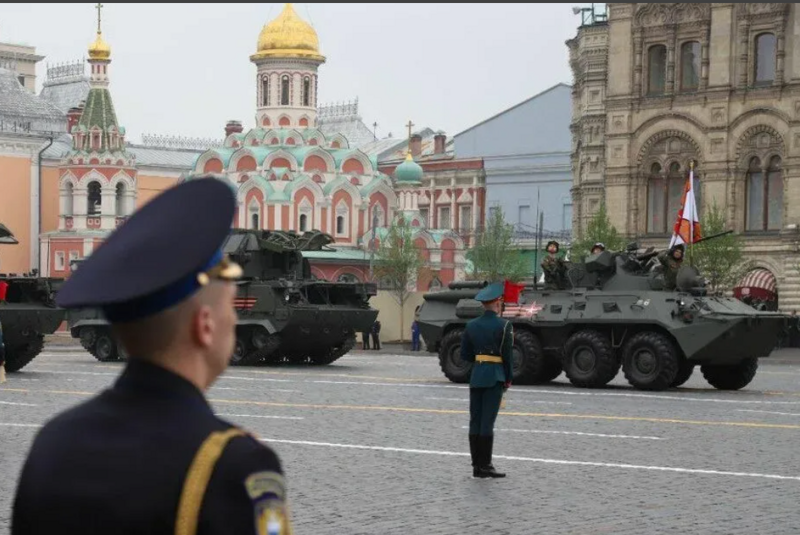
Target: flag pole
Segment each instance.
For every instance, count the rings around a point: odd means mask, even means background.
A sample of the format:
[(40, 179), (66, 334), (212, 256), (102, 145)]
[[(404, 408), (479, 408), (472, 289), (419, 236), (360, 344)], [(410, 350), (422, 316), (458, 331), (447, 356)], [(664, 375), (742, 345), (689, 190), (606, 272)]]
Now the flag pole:
[[(694, 221), (697, 211), (697, 207), (695, 202), (692, 203), (695, 212), (689, 216), (692, 218), (689, 225), (689, 262), (690, 266), (693, 266), (693, 255), (692, 253), (693, 249), (694, 237), (693, 233), (694, 229)], [(696, 199), (694, 192), (694, 178), (693, 174), (694, 164), (694, 158), (689, 163), (689, 170), (690, 191), (693, 201)]]

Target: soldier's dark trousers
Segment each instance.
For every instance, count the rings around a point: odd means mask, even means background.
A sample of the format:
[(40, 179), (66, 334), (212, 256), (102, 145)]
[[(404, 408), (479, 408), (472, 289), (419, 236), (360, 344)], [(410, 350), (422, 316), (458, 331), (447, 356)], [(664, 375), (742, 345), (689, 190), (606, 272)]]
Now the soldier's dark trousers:
[(498, 382), (495, 386), (486, 388), (470, 388), (470, 418), (469, 433), (474, 435), (489, 436), (493, 436), (493, 431), (503, 394), (503, 383)]
[(469, 439), (473, 470), (473, 477), (487, 478), (505, 477), (505, 474), (497, 472), (492, 465), (493, 431), (503, 394), (503, 383), (498, 382), (495, 386), (486, 388), (470, 388), (470, 418)]

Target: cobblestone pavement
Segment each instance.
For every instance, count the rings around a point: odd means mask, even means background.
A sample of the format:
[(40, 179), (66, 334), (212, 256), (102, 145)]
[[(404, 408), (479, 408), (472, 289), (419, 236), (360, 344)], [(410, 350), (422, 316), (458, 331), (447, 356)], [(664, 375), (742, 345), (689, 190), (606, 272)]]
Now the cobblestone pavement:
[[(230, 368), (208, 395), (218, 414), (253, 431), (278, 450), (287, 471), (296, 535), (355, 534), (668, 534), (795, 533), (800, 527), (797, 499), (800, 484), (800, 412), (800, 364), (771, 365), (764, 359), (757, 377), (746, 390), (725, 393), (709, 387), (698, 370), (683, 389), (651, 394), (630, 389), (620, 374), (607, 390), (581, 390), (570, 386), (563, 375), (548, 386), (511, 388), (506, 409), (498, 417), (495, 444), (495, 466), (509, 475), (501, 480), (472, 480), (466, 435), (468, 390), (443, 378), (435, 358), (356, 352), (327, 367)], [(100, 364), (77, 347), (50, 347), (0, 388), (0, 482), (0, 533), (7, 533), (16, 478), (36, 428), (55, 413), (77, 403), (112, 383), (123, 364)]]

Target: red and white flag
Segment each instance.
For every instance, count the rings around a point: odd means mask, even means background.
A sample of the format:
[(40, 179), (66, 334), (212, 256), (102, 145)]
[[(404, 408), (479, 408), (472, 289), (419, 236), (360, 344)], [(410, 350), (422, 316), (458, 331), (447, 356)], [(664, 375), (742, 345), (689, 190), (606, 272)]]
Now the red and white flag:
[(674, 227), (672, 237), (669, 246), (671, 249), (674, 245), (695, 243), (701, 239), (701, 229), (695, 197), (694, 190), (694, 181), (693, 168), (690, 168), (689, 176), (685, 186), (682, 201)]

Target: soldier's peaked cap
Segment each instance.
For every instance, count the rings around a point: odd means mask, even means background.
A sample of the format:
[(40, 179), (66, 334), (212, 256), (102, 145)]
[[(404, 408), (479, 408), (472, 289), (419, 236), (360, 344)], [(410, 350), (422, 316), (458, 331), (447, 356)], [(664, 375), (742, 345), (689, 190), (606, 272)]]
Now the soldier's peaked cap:
[(504, 284), (497, 282), (488, 285), (479, 291), (474, 300), (481, 302), (489, 302), (494, 301), (498, 299), (504, 295)]
[(235, 280), (241, 276), (241, 268), (222, 254), (222, 245), (230, 230), (236, 207), (236, 199), (230, 186), (215, 178), (199, 177), (165, 190), (137, 211), (101, 244), (66, 281), (56, 296), (57, 305), (64, 308), (100, 307), (110, 322), (125, 322), (140, 319), (162, 311), (188, 298), (212, 279)]

